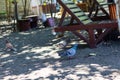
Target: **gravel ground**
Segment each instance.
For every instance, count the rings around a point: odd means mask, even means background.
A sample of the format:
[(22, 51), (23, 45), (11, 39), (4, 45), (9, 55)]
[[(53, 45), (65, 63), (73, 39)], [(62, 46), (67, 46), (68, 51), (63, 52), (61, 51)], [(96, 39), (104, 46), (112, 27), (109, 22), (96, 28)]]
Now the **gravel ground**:
[[(120, 41), (113, 42), (108, 46), (102, 44), (102, 43), (97, 46), (97, 48), (91, 49), (85, 45), (81, 44), (79, 44), (76, 55), (75, 54), (75, 59), (68, 60), (66, 59), (61, 60), (59, 56), (58, 57), (57, 52), (62, 51), (62, 50), (55, 47), (54, 45), (60, 41), (67, 37), (61, 38), (63, 39), (56, 38), (51, 33), (51, 29), (49, 28), (45, 28), (47, 29), (42, 29), (32, 30), (24, 32), (19, 32), (9, 33), (2, 35), (0, 35), (0, 80), (120, 80), (120, 45)], [(11, 43), (17, 48), (17, 53), (9, 52), (4, 51), (5, 45), (5, 38), (8, 38)], [(71, 46), (73, 42), (75, 42), (76, 37), (70, 33), (66, 36), (71, 39), (71, 43), (68, 44), (68, 48)], [(88, 55), (90, 54), (95, 54), (92, 56)]]

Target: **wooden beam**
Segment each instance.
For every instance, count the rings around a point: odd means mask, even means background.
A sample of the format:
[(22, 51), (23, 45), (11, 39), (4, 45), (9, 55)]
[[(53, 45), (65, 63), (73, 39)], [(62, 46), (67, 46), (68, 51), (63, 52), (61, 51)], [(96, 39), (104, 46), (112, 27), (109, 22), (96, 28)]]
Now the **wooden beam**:
[(88, 42), (87, 38), (83, 37), (80, 33), (76, 31), (72, 31), (72, 33), (79, 37), (81, 39), (85, 41), (85, 43), (86, 41), (88, 45), (89, 44), (89, 40)]
[(96, 41), (94, 31), (93, 29), (89, 29), (88, 31), (89, 39), (89, 45), (91, 48), (95, 48), (96, 46)]
[(65, 9), (62, 14), (62, 16), (58, 25), (59, 26), (61, 26), (64, 20), (66, 13)]
[(57, 27), (56, 26), (55, 31), (58, 32), (71, 31), (82, 30), (94, 29), (98, 29), (111, 28), (117, 28), (118, 26), (117, 22), (109, 22), (111, 23), (107, 22), (109, 23), (98, 23), (85, 25), (80, 25), (82, 24), (76, 25), (62, 26)]
[(96, 43), (99, 43), (105, 36), (106, 34), (107, 36), (107, 32), (108, 33), (112, 30), (114, 29), (112, 28), (108, 28), (110, 29), (106, 29), (103, 33), (99, 35), (98, 40), (97, 38)]

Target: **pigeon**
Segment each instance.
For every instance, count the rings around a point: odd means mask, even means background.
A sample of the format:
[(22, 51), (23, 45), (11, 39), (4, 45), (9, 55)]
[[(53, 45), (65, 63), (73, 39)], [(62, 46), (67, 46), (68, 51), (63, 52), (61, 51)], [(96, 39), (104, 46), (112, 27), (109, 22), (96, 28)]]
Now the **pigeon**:
[(15, 49), (12, 44), (7, 40), (5, 41), (6, 43), (6, 49), (5, 47), (6, 51), (16, 51), (16, 47)]
[(73, 57), (76, 53), (77, 48), (78, 44), (74, 44), (76, 45), (73, 45), (73, 47), (61, 53), (58, 53), (58, 54), (61, 58), (64, 57), (73, 58)]
[(65, 41), (61, 41), (55, 46), (59, 48), (64, 48), (67, 44), (68, 43), (64, 40)]
[(60, 41), (60, 42), (56, 44), (56, 47), (61, 49), (67, 46), (67, 45), (70, 41), (69, 37), (68, 39)]

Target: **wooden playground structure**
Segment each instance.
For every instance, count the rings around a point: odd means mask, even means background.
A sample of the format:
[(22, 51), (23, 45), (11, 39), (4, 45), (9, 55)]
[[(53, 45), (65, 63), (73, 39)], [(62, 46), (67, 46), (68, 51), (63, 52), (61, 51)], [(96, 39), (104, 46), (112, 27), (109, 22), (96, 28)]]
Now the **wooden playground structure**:
[[(95, 48), (97, 45), (97, 44), (101, 42), (105, 36), (113, 30), (117, 30), (118, 26), (117, 20), (105, 10), (102, 6), (103, 5), (107, 5), (109, 6), (114, 4), (115, 3), (110, 3), (102, 4), (102, 5), (96, 0), (92, 0), (94, 1), (89, 13), (88, 16), (72, 1), (70, 0), (66, 1), (62, 0), (57, 0), (58, 3), (64, 8), (62, 16), (58, 25), (59, 26), (55, 28), (56, 33), (57, 32), (61, 32), (64, 33), (66, 31), (70, 31), (77, 36), (82, 40), (84, 40), (91, 48)], [(66, 13), (68, 13), (71, 17), (70, 23), (67, 25), (68, 26), (62, 25), (65, 18)], [(88, 38), (84, 37), (84, 35), (80, 33), (81, 30), (85, 30), (88, 34)], [(105, 15), (103, 16), (97, 16), (100, 9)], [(92, 16), (93, 11), (94, 13)]]
[[(105, 0), (83, 0), (83, 1), (85, 4), (82, 5), (86, 5), (85, 9), (86, 8), (88, 7), (88, 10), (84, 10), (89, 12), (88, 13), (88, 14), (85, 13), (79, 4), (74, 3), (72, 0), (57, 0), (57, 1), (63, 9), (62, 15), (60, 21), (58, 25), (59, 26), (55, 28), (55, 29), (56, 32), (60, 32), (64, 33), (66, 31), (70, 31), (77, 36), (82, 40), (84, 41), (92, 48), (96, 47), (98, 43), (100, 43), (106, 35), (110, 33), (111, 31), (119, 29), (118, 28), (118, 23), (116, 17), (116, 12), (115, 3), (113, 2), (102, 2)], [(68, 25), (63, 25), (65, 18), (66, 14), (69, 14), (71, 19), (70, 20)], [(10, 16), (9, 10), (11, 9), (10, 4), (11, 3), (6, 3), (10, 6), (6, 6), (7, 13), (8, 13), (7, 16), (8, 21), (10, 18)], [(86, 37), (82, 34), (81, 33), (82, 30), (86, 31), (88, 36), (89, 37)], [(107, 7), (108, 9), (106, 10), (103, 6)], [(85, 3), (85, 1), (90, 1), (88, 2)], [(28, 24), (27, 25), (27, 26), (31, 24), (30, 23)], [(28, 20), (27, 23), (29, 22)], [(23, 23), (22, 21), (21, 24)], [(102, 11), (102, 15), (101, 13)], [(37, 20), (36, 21), (37, 23)], [(87, 3), (87, 5), (86, 4)]]

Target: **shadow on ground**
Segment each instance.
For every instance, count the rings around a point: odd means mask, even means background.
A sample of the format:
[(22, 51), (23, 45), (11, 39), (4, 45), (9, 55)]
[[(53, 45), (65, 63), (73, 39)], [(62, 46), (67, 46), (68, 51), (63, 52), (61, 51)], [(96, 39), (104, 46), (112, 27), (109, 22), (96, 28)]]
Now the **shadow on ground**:
[[(89, 47), (79, 45), (79, 50), (78, 48), (77, 53), (75, 59), (69, 60), (61, 60), (57, 54), (56, 52), (59, 51), (56, 47), (52, 46), (57, 43), (60, 39), (55, 40), (55, 35), (54, 37), (51, 33), (51, 29), (50, 28), (46, 29), (48, 28), (44, 29), (42, 29), (30, 31), (25, 32), (13, 33), (6, 35), (0, 38), (0, 79), (5, 80), (28, 80), (26, 79), (35, 80), (40, 80), (44, 79), (53, 80), (64, 80), (62, 79), (71, 80), (86, 80), (90, 79), (93, 80), (114, 79), (120, 77), (117, 75), (120, 75), (120, 67), (119, 69), (120, 63), (119, 44), (120, 42), (112, 42), (114, 43), (110, 46), (101, 46), (103, 45), (98, 46), (98, 48), (93, 49), (87, 48)], [(4, 43), (5, 38), (8, 38), (13, 45), (18, 49), (17, 53), (7, 52), (3, 50), (5, 46)], [(86, 56), (92, 53), (96, 54), (96, 56)], [(70, 36), (72, 40), (75, 37), (71, 36)]]

